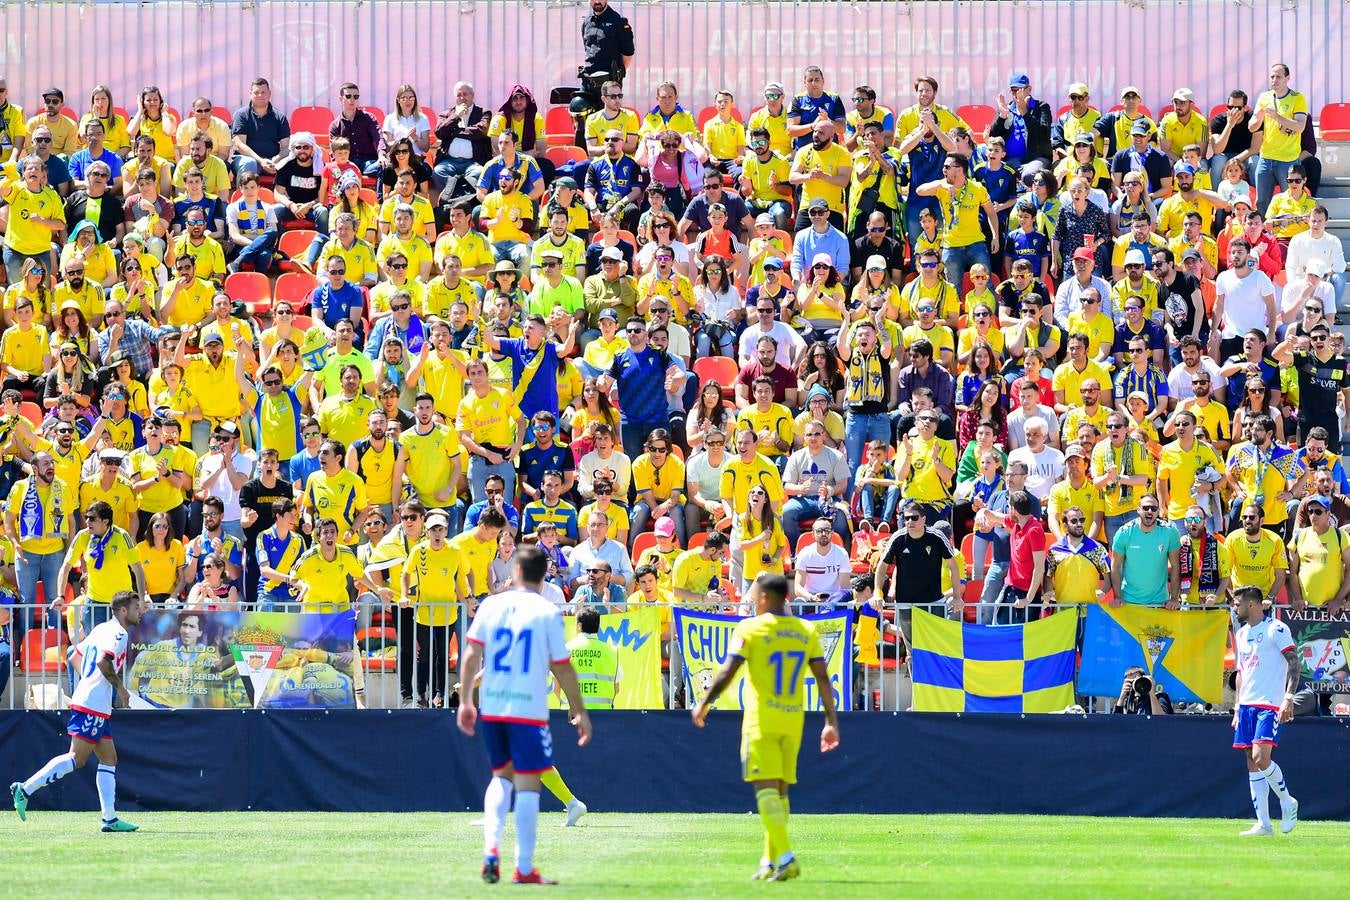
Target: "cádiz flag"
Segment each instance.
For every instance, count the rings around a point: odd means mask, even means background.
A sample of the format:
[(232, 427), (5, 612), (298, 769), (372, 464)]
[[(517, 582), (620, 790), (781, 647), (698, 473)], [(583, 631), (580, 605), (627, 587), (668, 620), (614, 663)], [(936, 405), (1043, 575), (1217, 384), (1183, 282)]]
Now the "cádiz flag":
[(1066, 611), (1022, 625), (982, 625), (950, 621), (915, 608), (913, 612), (912, 685), (915, 711), (1041, 713), (1059, 712), (1074, 703), (1073, 686), (1077, 611)]
[(1225, 609), (1166, 610), (1160, 607), (1088, 605), (1078, 685), (1079, 693), (1090, 696), (1118, 696), (1126, 669), (1139, 665), (1169, 696), (1172, 701), (1219, 703), (1222, 699), (1225, 645), (1230, 628), (1230, 613)]

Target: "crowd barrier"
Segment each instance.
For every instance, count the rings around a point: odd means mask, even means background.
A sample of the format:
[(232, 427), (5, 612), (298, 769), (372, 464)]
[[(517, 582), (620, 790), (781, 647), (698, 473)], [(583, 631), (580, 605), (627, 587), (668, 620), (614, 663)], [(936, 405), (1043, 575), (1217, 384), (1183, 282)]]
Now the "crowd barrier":
[[(1243, 760), (1230, 748), (1232, 733), (1227, 716), (1038, 716), (844, 713), (839, 751), (820, 755), (813, 739), (823, 722), (818, 714), (807, 717), (792, 811), (803, 813), (998, 813), (1250, 818)], [(219, 715), (133, 711), (115, 714), (120, 810), (379, 811), (480, 811), (488, 770), (482, 739), (461, 734), (448, 711), (243, 711)], [(615, 711), (594, 714), (594, 740), (580, 749), (561, 712), (552, 718), (554, 760), (570, 786), (602, 823), (607, 812), (753, 812), (753, 792), (742, 781), (738, 754), (740, 715), (714, 711), (705, 729), (694, 729), (685, 712)], [(1300, 717), (1283, 732), (1278, 761), (1301, 801), (1301, 819), (1350, 819), (1350, 720)], [(66, 744), (64, 714), (0, 711), (0, 774), (17, 778), (35, 770)], [(97, 809), (93, 775), (85, 769), (36, 795), (29, 816), (51, 809), (89, 812)], [(906, 837), (922, 858), (922, 825)], [(545, 810), (562, 808), (545, 794)]]
[[(961, 613), (938, 606), (917, 610), (843, 604), (796, 610), (815, 622), (830, 676), (829, 689), (841, 710), (948, 712), (1060, 712), (1081, 702), (1087, 711), (1110, 711), (1124, 688), (1125, 671), (1138, 666), (1173, 703), (1193, 711), (1231, 709), (1230, 613), (1220, 608), (1175, 611), (1099, 604), (1032, 611), (1027, 624), (981, 624), (1011, 618), (1011, 608), (970, 605)], [(244, 611), (151, 607), (131, 632), (124, 676), (135, 709), (383, 709), (454, 705), (468, 608), (461, 604), (407, 606), (363, 604), (342, 612)], [(638, 604), (602, 614), (598, 637), (614, 648), (620, 672), (616, 709), (686, 709), (701, 698), (727, 657), (733, 628), (748, 611), (735, 604), (717, 608)], [(68, 707), (72, 673), (79, 669), (76, 647), (88, 620), (74, 611), (61, 618), (38, 605), (4, 606), (11, 615), (12, 646), (0, 642), (0, 709), (58, 710)], [(1350, 612), (1278, 610), (1295, 635), (1310, 706), (1300, 712), (1344, 713), (1350, 701)], [(722, 710), (742, 708), (740, 680), (717, 703)], [(823, 710), (820, 687), (808, 679), (808, 709)], [(574, 616), (565, 616), (567, 638), (577, 633)]]

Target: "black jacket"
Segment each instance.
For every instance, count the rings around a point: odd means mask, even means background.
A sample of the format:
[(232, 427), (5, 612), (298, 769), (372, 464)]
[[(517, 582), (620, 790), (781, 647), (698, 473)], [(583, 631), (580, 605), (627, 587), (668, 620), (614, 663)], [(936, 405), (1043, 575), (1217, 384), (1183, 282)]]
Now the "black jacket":
[[(1053, 114), (1049, 105), (1043, 101), (1032, 98), (1032, 104), (1024, 117), (1027, 131), (1027, 150), (1024, 160), (1041, 159), (1049, 163), (1052, 157), (1051, 134)], [(1007, 139), (1011, 131), (1011, 119), (996, 117), (989, 129), (989, 136), (1000, 136)]]

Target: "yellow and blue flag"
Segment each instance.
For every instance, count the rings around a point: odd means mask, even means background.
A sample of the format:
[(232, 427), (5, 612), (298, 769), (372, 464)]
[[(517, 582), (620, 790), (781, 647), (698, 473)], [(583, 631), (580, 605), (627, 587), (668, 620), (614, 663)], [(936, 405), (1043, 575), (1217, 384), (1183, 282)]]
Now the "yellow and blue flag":
[(1118, 607), (1088, 605), (1078, 683), (1078, 692), (1090, 696), (1118, 696), (1126, 669), (1139, 666), (1176, 702), (1222, 703), (1224, 657), (1231, 616), (1226, 609), (1169, 610), (1128, 604)]
[(1075, 702), (1073, 689), (1077, 612), (1067, 611), (1022, 625), (989, 626), (950, 621), (915, 608), (913, 612), (913, 638), (912, 657), (913, 707), (916, 711), (1038, 713), (1060, 712)]

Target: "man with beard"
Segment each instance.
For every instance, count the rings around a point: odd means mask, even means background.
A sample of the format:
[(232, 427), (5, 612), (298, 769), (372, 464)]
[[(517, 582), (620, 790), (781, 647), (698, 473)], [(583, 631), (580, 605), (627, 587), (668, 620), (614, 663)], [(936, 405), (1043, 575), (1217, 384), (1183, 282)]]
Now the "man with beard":
[[(800, 188), (800, 203), (794, 231), (802, 231), (812, 224), (808, 211), (814, 208), (814, 201), (821, 200), (825, 202), (830, 226), (838, 230), (847, 251), (847, 240), (841, 236), (845, 229), (845, 192), (851, 177), (853, 157), (835, 141), (835, 126), (830, 120), (821, 118), (816, 120), (810, 131), (810, 142), (799, 147), (794, 155), (788, 182)], [(836, 260), (836, 268), (847, 272), (847, 255), (842, 262)], [(791, 123), (793, 113), (789, 112), (789, 130), (794, 127)]]
[(1320, 322), (1310, 330), (1311, 351), (1294, 350), (1297, 338), (1292, 335), (1273, 350), (1272, 357), (1283, 368), (1293, 367), (1298, 373), (1299, 395), (1298, 435), (1300, 443), (1306, 443), (1312, 429), (1323, 428), (1334, 453), (1340, 448), (1340, 428), (1337, 412), (1337, 396), (1342, 396), (1350, 404), (1350, 371), (1344, 358), (1330, 349), (1330, 330), (1325, 323)]
[(277, 169), (273, 191), (278, 203), (275, 209), (278, 225), (284, 228), (287, 222), (302, 219), (312, 222), (319, 233), (328, 234), (328, 211), (319, 201), (321, 174), (315, 163), (315, 140), (310, 132), (299, 132), (292, 136), (290, 143), (291, 157)]
[(1139, 499), (1138, 517), (1117, 531), (1111, 541), (1111, 571), (1114, 606), (1123, 603), (1173, 609), (1179, 608), (1180, 567), (1179, 562), (1180, 539), (1176, 530), (1159, 522), (1160, 503), (1152, 494), (1146, 494)]
[[(1208, 517), (1213, 517), (1218, 509), (1210, 508), (1218, 498), (1219, 481), (1214, 480), (1216, 475), (1222, 475), (1226, 468), (1214, 446), (1199, 440), (1196, 436), (1198, 417), (1194, 409), (1184, 408), (1173, 415), (1163, 430), (1167, 437), (1177, 434), (1177, 440), (1164, 447), (1158, 470), (1158, 495), (1166, 516), (1178, 531), (1183, 531), (1183, 519), (1189, 506), (1198, 501)], [(1211, 408), (1223, 409), (1212, 403)]]
[(1079, 506), (1070, 506), (1064, 513), (1062, 518), (1064, 533), (1047, 551), (1047, 586), (1042, 595), (1046, 603), (1086, 604), (1098, 602), (1110, 575), (1110, 558), (1105, 547), (1085, 533), (1090, 516)]

